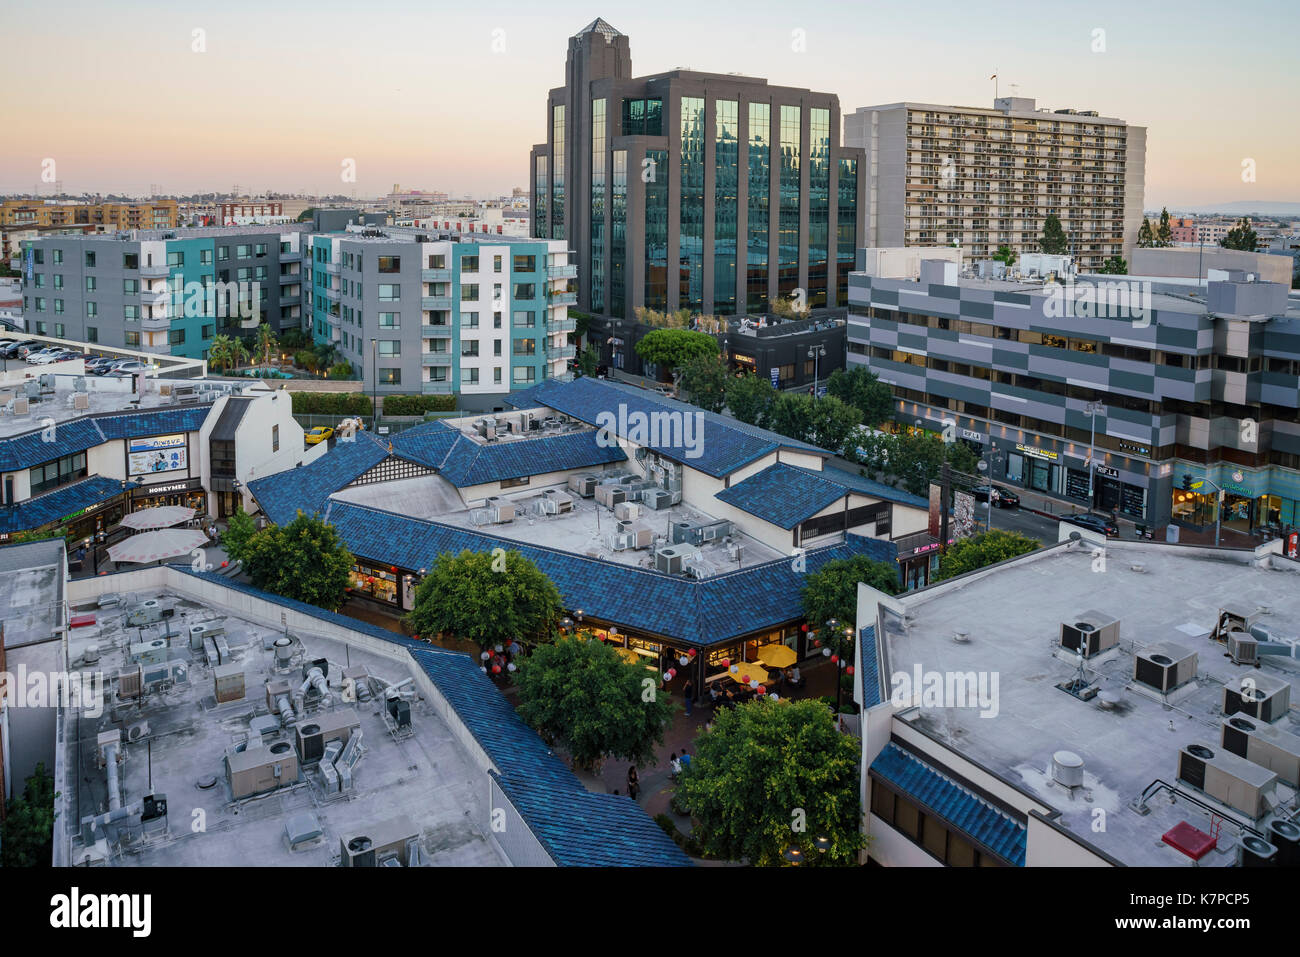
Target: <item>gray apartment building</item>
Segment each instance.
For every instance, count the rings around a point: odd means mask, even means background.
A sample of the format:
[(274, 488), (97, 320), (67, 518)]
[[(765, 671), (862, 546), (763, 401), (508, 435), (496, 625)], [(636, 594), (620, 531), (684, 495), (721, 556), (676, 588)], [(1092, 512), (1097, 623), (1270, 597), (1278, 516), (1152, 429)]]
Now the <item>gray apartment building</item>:
[(862, 151), (840, 146), (840, 107), (836, 95), (768, 85), (765, 79), (679, 70), (634, 79), (628, 38), (599, 18), (569, 39), (564, 85), (548, 92), (545, 142), (535, 146), (530, 155), (531, 237), (567, 240), (578, 264), (578, 308), (597, 314), (630, 319), (636, 307), (727, 315), (765, 312), (775, 298), (803, 289), (812, 308), (847, 304), (847, 279), (862, 232), (860, 202), (866, 179)]
[(1096, 271), (1109, 256), (1129, 258), (1143, 217), (1146, 129), (1092, 111), (1039, 109), (1029, 97), (997, 97), (992, 109), (906, 102), (860, 108), (845, 116), (844, 143), (867, 152), (869, 194), (864, 194), (866, 247), (960, 246), (968, 259), (989, 258), (1003, 244), (1019, 253), (1036, 252), (1047, 214), (1056, 213), (1069, 239), (1069, 252), (1082, 271)]
[(566, 313), (576, 294), (570, 288), (577, 275), (564, 242), (420, 228), (353, 226), (342, 232), (315, 233), (305, 238), (304, 268), (310, 331), (317, 344), (332, 344), (362, 377), (366, 389), (379, 394), (456, 394), (461, 408), (477, 411), (503, 409), (505, 395), (548, 379), (566, 377), (577, 348), (570, 340), (577, 322)]
[(23, 308), (27, 330), (36, 334), (162, 354), (204, 358), (214, 335), (237, 333), (243, 324), (266, 320), (278, 331), (299, 328), (303, 316), (302, 241), (310, 226), (275, 226), (146, 230), (79, 236), (54, 236), (25, 243), (22, 256)]
[(1280, 283), (1243, 281), (1242, 273), (1208, 283), (1208, 295), (1196, 298), (1113, 277), (1115, 285), (1082, 283), (1063, 286), (957, 279), (956, 265), (924, 260), (919, 281), (851, 276), (848, 366), (865, 365), (894, 387), (897, 411), (891, 428), (947, 432), (988, 457), (994, 481), (1105, 510), (1142, 524), (1214, 525), (1215, 495), (1208, 481), (1224, 491), (1223, 523), (1241, 530), (1300, 525), (1300, 306)]

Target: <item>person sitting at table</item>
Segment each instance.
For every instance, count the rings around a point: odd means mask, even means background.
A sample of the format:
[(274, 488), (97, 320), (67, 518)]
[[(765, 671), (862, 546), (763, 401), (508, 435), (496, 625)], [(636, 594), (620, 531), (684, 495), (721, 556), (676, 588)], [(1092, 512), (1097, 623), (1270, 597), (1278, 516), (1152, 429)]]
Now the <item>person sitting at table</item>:
[(736, 702), (736, 697), (732, 689), (728, 688), (725, 693), (724, 705), (728, 707), (734, 706)]
[(716, 707), (721, 696), (716, 683), (715, 683), (710, 686), (709, 692), (711, 704), (712, 704)]
[(789, 676), (792, 688), (798, 688), (803, 686), (804, 682), (799, 667), (796, 665), (790, 669)]

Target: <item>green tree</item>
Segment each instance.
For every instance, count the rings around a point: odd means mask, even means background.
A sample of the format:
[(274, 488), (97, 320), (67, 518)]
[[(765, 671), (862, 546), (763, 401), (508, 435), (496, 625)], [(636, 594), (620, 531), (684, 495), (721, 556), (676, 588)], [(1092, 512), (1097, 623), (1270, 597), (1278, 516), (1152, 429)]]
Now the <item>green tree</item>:
[(329, 379), (352, 379), (354, 374), (350, 361), (343, 360), (330, 366), (326, 374)]
[(936, 581), (941, 581), (1036, 550), (1040, 547), (1040, 543), (1020, 533), (996, 529), (958, 540), (951, 545), (941, 557)]
[(975, 474), (978, 469), (978, 464), (980, 457), (969, 445), (961, 441), (953, 441), (945, 443), (945, 460), (952, 470), (969, 474)]
[(886, 471), (900, 483), (905, 490), (918, 495), (926, 494), (931, 483), (938, 480), (947, 453), (943, 441), (933, 434), (894, 435), (894, 441), (888, 446), (888, 463)]
[(839, 454), (851, 436), (856, 434), (862, 421), (862, 414), (857, 408), (828, 395), (811, 403), (810, 427), (802, 439), (819, 447)]
[(242, 340), (223, 334), (218, 334), (211, 339), (208, 351), (208, 361), (213, 367), (222, 371), (227, 371), (238, 366), (247, 359), (247, 350)]
[(1160, 218), (1156, 234), (1156, 245), (1160, 247), (1170, 247), (1173, 245), (1172, 238), (1172, 231), (1170, 219), (1170, 215), (1167, 208), (1163, 208)]
[(779, 296), (773, 300), (771, 310), (773, 314), (790, 319), (800, 319), (805, 318), (810, 314), (810, 309), (805, 302), (792, 295), (791, 297)]
[(683, 329), (656, 329), (640, 339), (634, 348), (644, 362), (651, 363), (665, 371), (678, 369), (690, 359), (698, 355), (716, 356), (720, 350), (717, 341), (712, 335)]
[(53, 777), (47, 772), (43, 763), (37, 763), (32, 775), (26, 779), (24, 789), (8, 803), (0, 841), (0, 867), (52, 867), (55, 789)]
[(578, 351), (575, 366), (575, 372), (577, 376), (596, 377), (600, 355), (598, 349), (594, 346)]
[(725, 396), (728, 409), (735, 418), (748, 425), (765, 426), (773, 404), (779, 394), (768, 379), (762, 378), (752, 373), (747, 373), (728, 382)]
[(827, 381), (827, 394), (853, 406), (861, 412), (863, 424), (873, 429), (893, 417), (894, 399), (892, 388), (881, 380), (864, 365), (856, 365), (849, 369), (836, 369)]
[(278, 351), (279, 343), (276, 335), (268, 323), (264, 322), (257, 326), (255, 352), (263, 365), (270, 365), (272, 356)]
[(254, 519), (242, 509), (237, 507), (234, 513), (229, 517), (226, 531), (222, 534), (221, 543), (228, 557), (233, 561), (242, 560), (249, 542), (257, 531)]
[(818, 629), (828, 621), (834, 619), (851, 626), (856, 621), (857, 607), (857, 586), (860, 581), (891, 596), (901, 591), (899, 568), (896, 563), (873, 560), (864, 554), (851, 557), (828, 562), (815, 572), (807, 574), (801, 589), (802, 608), (810, 627)]
[(776, 395), (769, 409), (763, 427), (797, 440), (804, 441), (812, 429), (814, 401), (811, 397), (801, 393), (781, 392)]
[(1248, 218), (1243, 217), (1233, 229), (1229, 231), (1221, 242), (1222, 247), (1228, 249), (1255, 252), (1258, 243), (1257, 234), (1253, 229)]
[(1138, 248), (1149, 248), (1155, 246), (1155, 235), (1149, 219), (1144, 217), (1143, 222), (1139, 230), (1137, 244)]
[(1055, 255), (1064, 255), (1068, 253), (1069, 243), (1060, 221), (1056, 214), (1050, 212), (1045, 219), (1042, 236), (1039, 243), (1040, 249), (1043, 253)]
[[(853, 864), (862, 845), (858, 791), (858, 740), (838, 732), (835, 719), (822, 703), (810, 700), (775, 702), (756, 700), (716, 714), (712, 728), (697, 739), (694, 758), (682, 774), (676, 791), (695, 821), (692, 834), (711, 856), (762, 866), (781, 865), (786, 849), (796, 844), (806, 859), (841, 865)], [(794, 830), (790, 825), (797, 808), (802, 810), (803, 830)], [(819, 838), (828, 838), (829, 848), (820, 854), (814, 843)]]
[(317, 352), (311, 348), (306, 348), (300, 350), (294, 354), (293, 360), (296, 365), (310, 372), (316, 372), (319, 368), (319, 358)]
[(725, 361), (718, 355), (700, 354), (689, 359), (681, 368), (680, 384), (690, 403), (710, 412), (721, 412), (727, 402), (726, 396), (728, 385), (732, 378)]
[(254, 534), (241, 549), (244, 565), (254, 586), (263, 590), (330, 610), (336, 610), (341, 605), (350, 582), (350, 573), (354, 560), (333, 526), (323, 522), (317, 514), (309, 516), (299, 511), (295, 519), (283, 527), (272, 525)]
[(1005, 263), (1008, 269), (1014, 264), (1017, 258), (1016, 252), (1008, 246), (1004, 245), (1000, 245), (993, 256), (993, 260)]
[(665, 730), (672, 713), (671, 698), (659, 692), (643, 666), (623, 660), (613, 648), (586, 633), (538, 647), (521, 663), (515, 677), (520, 717), (546, 739), (567, 751), (579, 768), (595, 769), (609, 756), (639, 765), (656, 764), (655, 745), (663, 743)]
[(1098, 270), (1099, 274), (1126, 275), (1128, 272), (1128, 265), (1125, 259), (1119, 256), (1113, 256), (1106, 259)]
[(414, 606), (405, 621), (413, 634), (432, 636), (441, 634), (475, 642), (484, 648), (517, 639), (531, 643), (549, 642), (555, 637), (562, 608), (560, 593), (552, 581), (529, 559), (514, 549), (507, 552), (463, 551), (457, 555), (442, 553), (416, 589)]

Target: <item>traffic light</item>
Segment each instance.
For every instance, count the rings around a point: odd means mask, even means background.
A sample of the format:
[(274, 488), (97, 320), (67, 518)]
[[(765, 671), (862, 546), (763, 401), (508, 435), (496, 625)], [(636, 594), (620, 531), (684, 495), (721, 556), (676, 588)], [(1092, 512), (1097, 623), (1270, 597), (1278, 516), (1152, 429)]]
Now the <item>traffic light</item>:
[(1192, 474), (1184, 474), (1182, 478), (1182, 490), (1186, 490), (1190, 491), (1194, 480)]

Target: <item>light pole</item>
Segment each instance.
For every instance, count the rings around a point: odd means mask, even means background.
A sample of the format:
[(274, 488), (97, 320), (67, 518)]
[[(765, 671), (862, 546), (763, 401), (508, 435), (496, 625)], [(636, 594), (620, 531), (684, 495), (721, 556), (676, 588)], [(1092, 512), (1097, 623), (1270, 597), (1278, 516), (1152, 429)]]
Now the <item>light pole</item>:
[(819, 359), (826, 355), (825, 345), (810, 346), (808, 353), (808, 357), (814, 359), (814, 382), (813, 397), (815, 402), (818, 396), (819, 368)]
[(1094, 460), (1095, 452), (1095, 416), (1100, 413), (1104, 414), (1106, 410), (1105, 405), (1099, 402), (1088, 402), (1083, 411), (1091, 416), (1091, 428), (1088, 463), (1088, 507), (1090, 512), (1093, 508), (1095, 495), (1094, 486), (1095, 464)]
[(987, 531), (992, 531), (992, 518), (994, 507), (995, 488), (993, 484), (993, 463), (1002, 461), (1002, 454), (996, 454), (990, 440), (990, 446), (988, 450), (982, 453), (978, 466), (980, 472), (985, 473), (989, 490), (987, 501)]
[(372, 369), (373, 373), (372, 394), (372, 434), (377, 433), (377, 386), (378, 382), (377, 361), (377, 338), (371, 338), (372, 354)]
[(1223, 503), (1223, 489), (1213, 482), (1207, 479), (1204, 479), (1191, 485), (1191, 489), (1198, 489), (1204, 485), (1209, 485), (1214, 488), (1216, 493), (1215, 500), (1216, 528), (1215, 545), (1216, 549), (1220, 544), (1221, 522), (1221, 515)]

